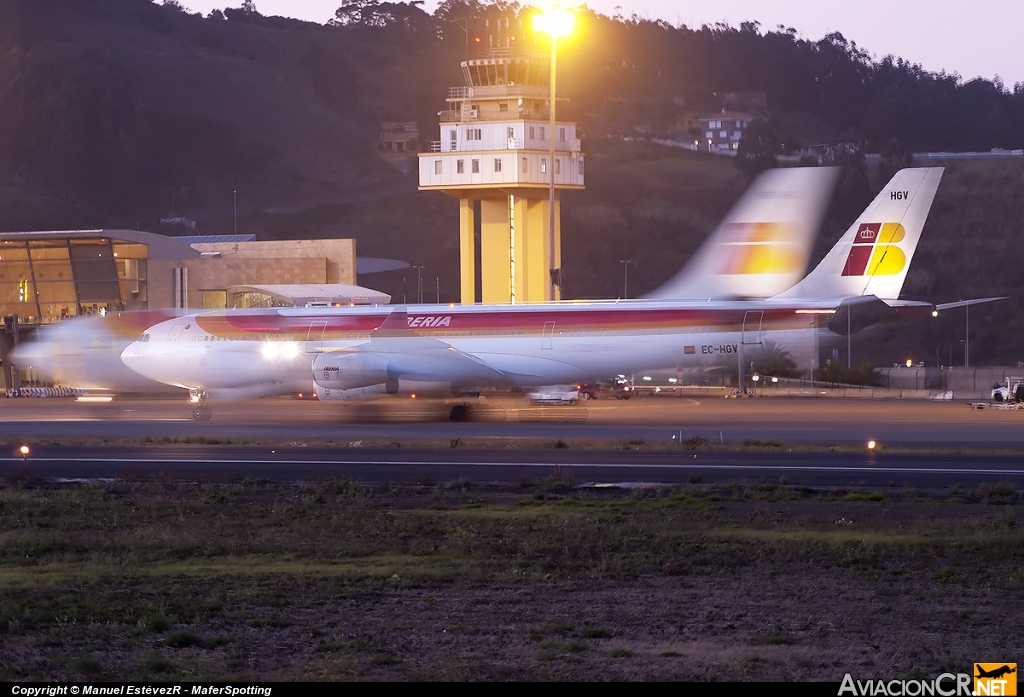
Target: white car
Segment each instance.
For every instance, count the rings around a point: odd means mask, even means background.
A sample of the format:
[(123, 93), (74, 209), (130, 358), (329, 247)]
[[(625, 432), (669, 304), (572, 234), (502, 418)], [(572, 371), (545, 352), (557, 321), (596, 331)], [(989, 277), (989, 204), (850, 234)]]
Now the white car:
[(576, 404), (580, 398), (580, 394), (577, 386), (573, 385), (555, 385), (537, 388), (526, 396), (532, 402), (540, 404)]

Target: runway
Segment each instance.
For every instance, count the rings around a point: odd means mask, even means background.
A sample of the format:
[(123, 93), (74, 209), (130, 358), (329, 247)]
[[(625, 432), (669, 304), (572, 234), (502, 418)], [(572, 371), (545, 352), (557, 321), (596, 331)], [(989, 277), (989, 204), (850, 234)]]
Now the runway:
[(0, 399), (0, 437), (15, 438), (153, 438), (198, 436), (222, 439), (291, 439), (308, 441), (475, 438), (592, 439), (641, 439), (652, 443), (699, 438), (714, 442), (772, 441), (820, 446), (860, 446), (872, 439), (890, 448), (959, 447), (1024, 451), (1024, 411), (970, 410), (964, 403), (915, 401), (776, 398), (741, 400), (716, 398), (654, 397), (625, 401), (599, 400), (576, 406), (529, 406), (522, 397), (481, 399), (470, 423), (451, 423), (446, 420), (447, 406), (442, 402), (406, 399), (364, 403), (329, 403), (281, 399), (218, 404), (212, 422), (193, 422), (185, 401), (124, 399), (102, 404), (56, 399)]
[(237, 481), (245, 479), (296, 482), (322, 479), (349, 478), (369, 483), (432, 484), (462, 480), (484, 484), (524, 484), (553, 479), (578, 485), (616, 485), (742, 482), (789, 483), (810, 486), (902, 487), (950, 488), (957, 485), (973, 488), (987, 483), (1024, 487), (1024, 455), (984, 455), (856, 452), (732, 451), (674, 449), (653, 451), (600, 451), (533, 449), (524, 450), (428, 449), (339, 447), (150, 445), (144, 446), (69, 446), (37, 445), (25, 459), (11, 451), (0, 458), (0, 477), (82, 480), (95, 479)]
[[(183, 401), (121, 399), (105, 404), (40, 399), (0, 401), (0, 435), (13, 444), (0, 453), (0, 477), (56, 479), (164, 479), (304, 481), (342, 476), (370, 483), (435, 483), (463, 480), (481, 483), (515, 484), (553, 479), (594, 486), (698, 482), (786, 483), (809, 486), (919, 487), (933, 489), (1003, 484), (1024, 488), (1024, 411), (969, 410), (964, 404), (880, 400), (659, 398), (592, 402), (583, 407), (535, 407), (513, 397), (483, 399), (474, 423), (437, 422), (447, 412), (444, 402), (406, 401), (349, 405), (290, 400), (268, 400), (219, 405), (213, 422), (193, 422)], [(69, 437), (86, 442), (63, 444), (34, 443), (26, 460), (15, 453), (19, 439), (60, 441)], [(160, 440), (199, 437), (235, 443), (212, 445), (163, 444)], [(127, 445), (95, 445), (94, 440), (131, 439)], [(488, 448), (472, 447), (475, 439), (488, 439)], [(870, 438), (880, 445), (874, 452), (865, 447)], [(604, 444), (601, 449), (584, 449), (589, 443)]]

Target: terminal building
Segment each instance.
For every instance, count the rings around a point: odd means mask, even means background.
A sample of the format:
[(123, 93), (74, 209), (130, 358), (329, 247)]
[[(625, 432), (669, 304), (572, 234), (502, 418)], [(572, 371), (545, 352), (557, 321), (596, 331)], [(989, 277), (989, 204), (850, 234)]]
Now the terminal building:
[[(22, 324), (45, 324), (76, 316), (124, 310), (144, 310), (152, 308), (228, 308), (229, 291), (236, 286), (320, 284), (324, 289), (322, 294), (336, 302), (380, 303), (382, 295), (356, 286), (355, 240), (335, 239), (258, 242), (250, 235), (201, 236), (178, 238), (131, 230), (65, 231), (0, 233), (0, 316), (17, 315)], [(349, 286), (349, 295), (340, 294), (329, 286)]]

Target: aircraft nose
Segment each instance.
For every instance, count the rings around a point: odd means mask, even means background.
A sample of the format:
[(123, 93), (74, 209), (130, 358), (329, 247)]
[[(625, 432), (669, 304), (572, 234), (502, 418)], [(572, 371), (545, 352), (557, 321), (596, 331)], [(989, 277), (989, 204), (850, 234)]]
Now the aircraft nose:
[(121, 353), (121, 361), (130, 369), (135, 372), (145, 376), (144, 370), (147, 363), (144, 352), (136, 341), (126, 347)]

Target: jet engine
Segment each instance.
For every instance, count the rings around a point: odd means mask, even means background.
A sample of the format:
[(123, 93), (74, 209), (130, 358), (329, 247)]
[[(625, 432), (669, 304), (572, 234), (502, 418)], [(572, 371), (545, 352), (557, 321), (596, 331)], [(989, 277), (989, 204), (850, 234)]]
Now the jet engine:
[(400, 379), (393, 371), (389, 370), (390, 358), (383, 354), (353, 353), (326, 353), (315, 356), (312, 366), (314, 390), (321, 401), (365, 399), (385, 395), (450, 392), (452, 383), (446, 382)]

